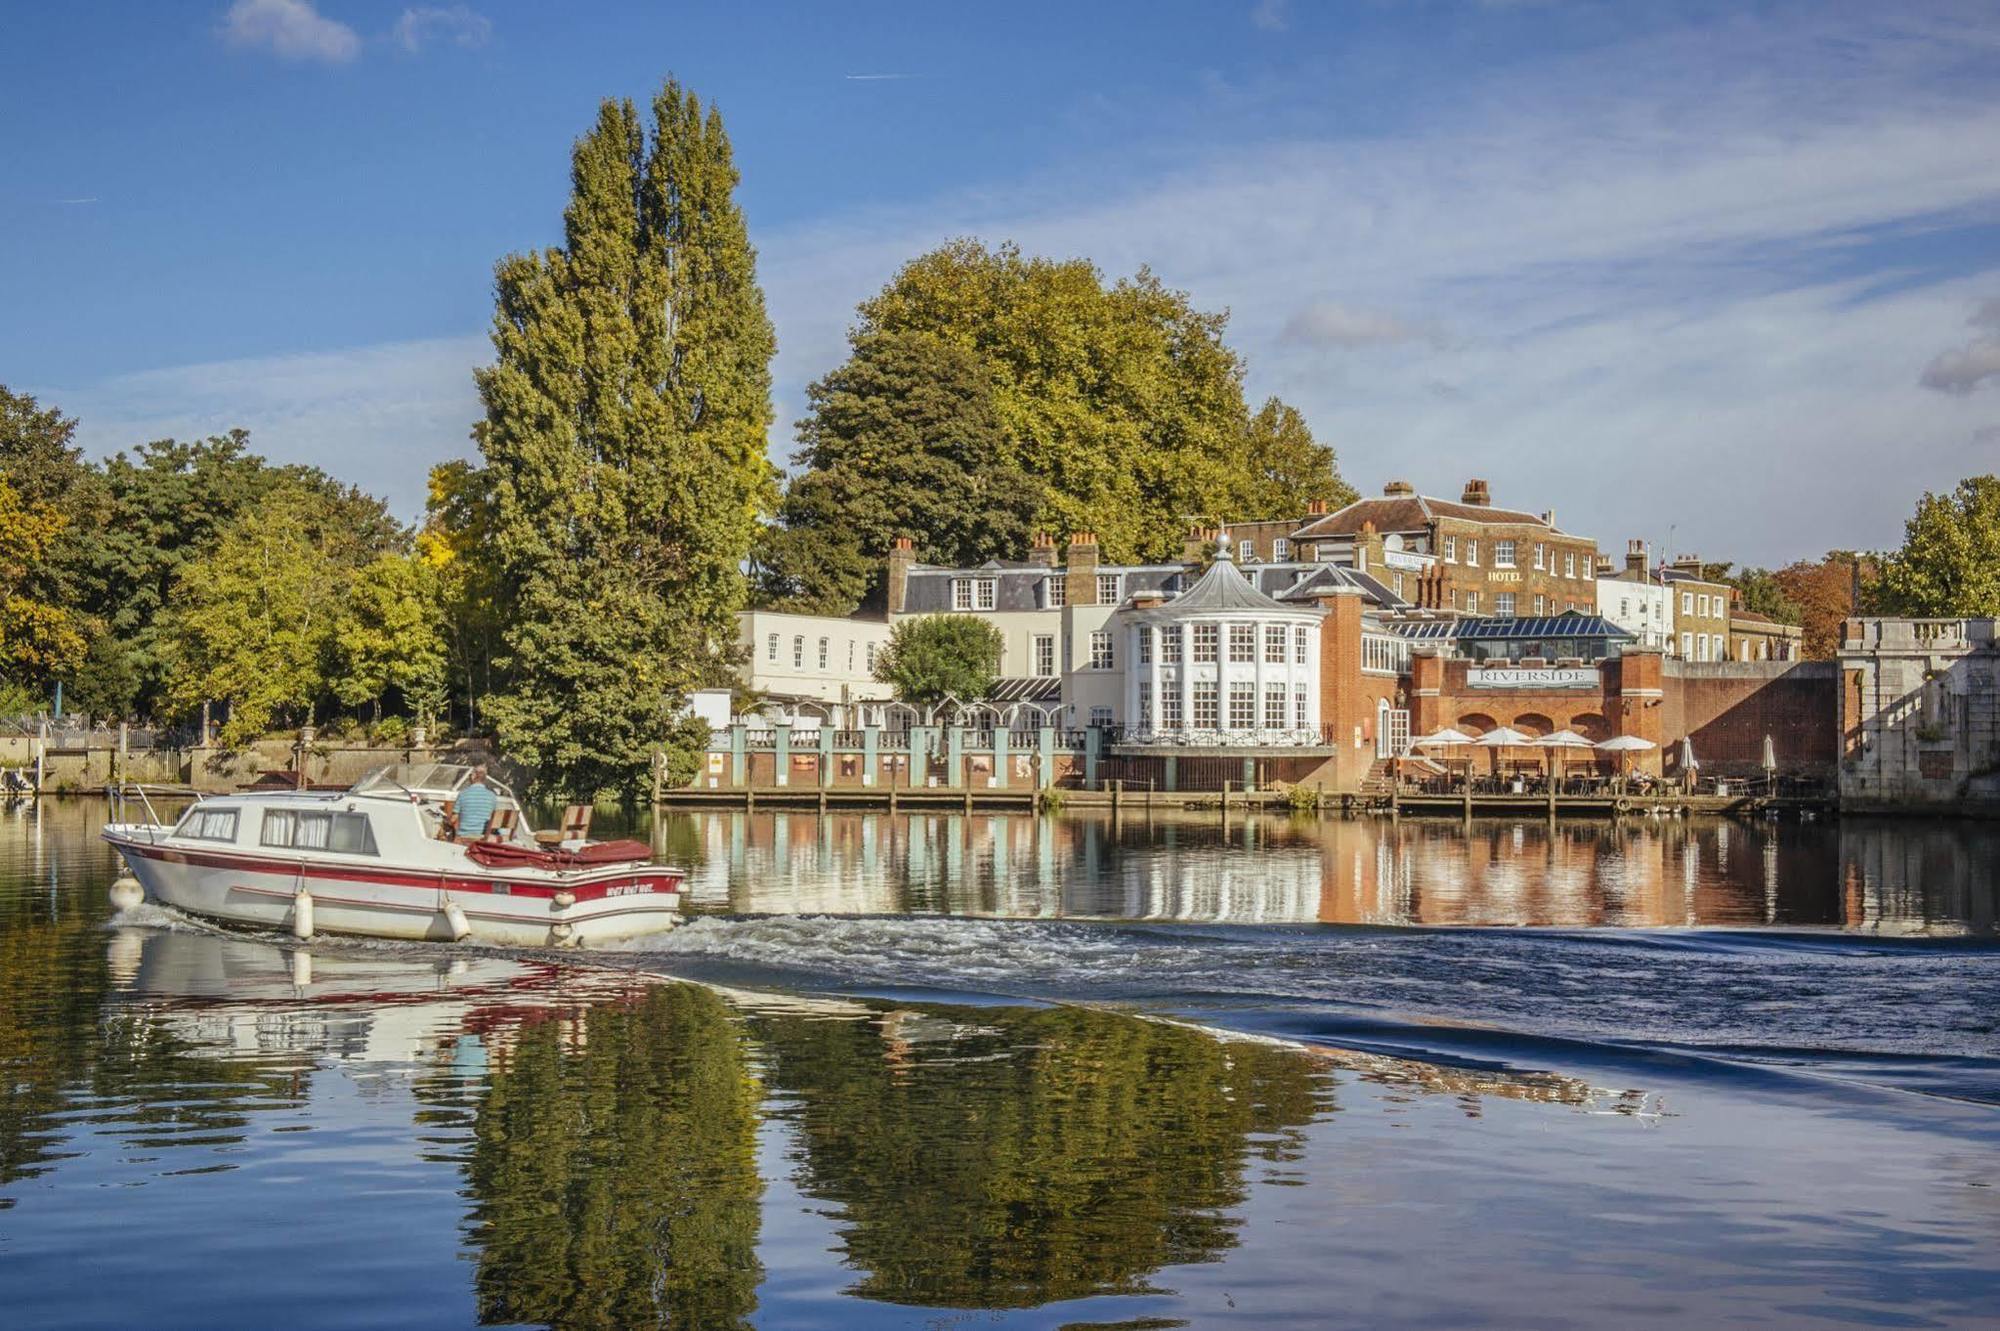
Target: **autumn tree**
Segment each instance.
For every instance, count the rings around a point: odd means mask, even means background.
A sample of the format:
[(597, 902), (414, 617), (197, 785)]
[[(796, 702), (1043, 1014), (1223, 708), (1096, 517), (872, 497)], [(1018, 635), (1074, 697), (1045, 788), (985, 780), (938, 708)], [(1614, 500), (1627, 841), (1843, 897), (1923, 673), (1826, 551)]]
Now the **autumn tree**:
[(486, 414), (474, 430), (484, 458), (491, 506), (490, 552), (504, 597), (504, 676), (486, 709), (502, 743), (550, 789), (634, 791), (663, 742), (689, 773), (700, 738), (674, 721), (691, 690), (727, 677), (746, 560), (759, 516), (775, 501), (774, 474), (765, 457), (774, 335), (756, 279), (744, 218), (733, 196), (739, 178), (719, 114), (671, 81), (653, 101), (649, 135), (630, 101), (605, 101), (594, 127), (575, 145), (562, 245), (500, 262), (493, 339), (497, 362), (476, 375)]
[(1805, 659), (1826, 660), (1836, 655), (1842, 639), (1844, 622), (1856, 612), (1854, 589), (1856, 581), (1855, 557), (1849, 554), (1834, 551), (1819, 561), (1797, 561), (1773, 572), (1770, 578), (1788, 603), (1796, 608), (1797, 618), (1791, 621), (1803, 627), (1801, 649)]
[(66, 608), (47, 599), (37, 574), (65, 529), (65, 519), (52, 505), (25, 500), (8, 481), (0, 478), (0, 680), (12, 683), (61, 675), (82, 660), (86, 645), (76, 617)]
[(353, 574), (333, 635), (334, 664), (331, 685), (336, 696), (347, 706), (370, 705), (379, 721), (385, 697), (394, 691), (415, 711), (419, 719), (429, 720), (443, 704), (447, 666), (438, 580), (432, 566), (420, 557), (392, 552), (380, 556)]
[(1906, 526), (1904, 544), (1883, 560), (1872, 594), (1882, 613), (1921, 617), (2000, 616), (2000, 476), (1986, 475), (1964, 479), (1949, 493), (1924, 495)]

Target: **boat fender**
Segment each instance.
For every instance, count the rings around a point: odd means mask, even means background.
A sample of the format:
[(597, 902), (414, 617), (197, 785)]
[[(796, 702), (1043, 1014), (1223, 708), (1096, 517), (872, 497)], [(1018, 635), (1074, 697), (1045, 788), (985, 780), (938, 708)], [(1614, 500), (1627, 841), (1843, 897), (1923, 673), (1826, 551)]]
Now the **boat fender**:
[(463, 941), (471, 932), (469, 921), (462, 907), (456, 901), (447, 901), (443, 908), (443, 913), (453, 941)]
[(1621, 813), (1629, 812), (1631, 808), (1631, 803), (1629, 799), (1625, 797), (1619, 797), (1614, 802), (1614, 808), (1616, 812)]
[(551, 938), (555, 946), (562, 947), (572, 946), (576, 944), (574, 927), (570, 922), (558, 920), (551, 925)]
[(576, 898), (575, 893), (566, 890), (556, 892), (552, 899), (552, 904), (555, 909), (566, 910), (575, 904)]
[(110, 884), (109, 897), (112, 905), (120, 912), (129, 912), (142, 904), (145, 898), (144, 890), (137, 878), (128, 872), (119, 876)]
[(313, 937), (315, 928), (313, 899), (309, 891), (302, 887), (295, 892), (292, 919), (292, 932), (295, 938), (307, 941)]

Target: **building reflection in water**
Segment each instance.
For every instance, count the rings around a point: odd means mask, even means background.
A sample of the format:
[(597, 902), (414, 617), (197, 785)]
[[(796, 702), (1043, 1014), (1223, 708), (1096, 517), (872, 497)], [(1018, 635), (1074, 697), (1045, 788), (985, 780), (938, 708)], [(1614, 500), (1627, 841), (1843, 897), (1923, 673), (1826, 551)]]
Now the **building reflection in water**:
[(1994, 931), (2000, 830), (1934, 821), (1813, 823), (1639, 818), (1622, 820), (1495, 820), (1234, 818), (1226, 826), (1215, 813), (1127, 817), (917, 813), (908, 815), (731, 811), (675, 815), (669, 821), (677, 851), (694, 865), (691, 890), (698, 908), (749, 913), (884, 914), (906, 912), (1018, 918), (1091, 918), (1441, 926), (1662, 927), (1833, 927), (1902, 932)]

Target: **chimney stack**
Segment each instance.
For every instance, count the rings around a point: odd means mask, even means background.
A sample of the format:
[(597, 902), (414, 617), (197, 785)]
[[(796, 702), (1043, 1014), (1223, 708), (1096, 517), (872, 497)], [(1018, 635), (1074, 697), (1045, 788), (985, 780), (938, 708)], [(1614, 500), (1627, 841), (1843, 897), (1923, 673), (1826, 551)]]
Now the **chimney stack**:
[(1054, 568), (1057, 562), (1055, 542), (1052, 535), (1044, 530), (1034, 535), (1029, 552), (1029, 563), (1043, 567)]
[(1647, 549), (1644, 540), (1633, 539), (1628, 541), (1625, 562), (1626, 572), (1642, 577), (1646, 574), (1648, 565)]
[(1383, 492), (1385, 497), (1409, 497), (1414, 496), (1415, 492), (1413, 485), (1405, 480), (1392, 480), (1385, 485)]
[(1069, 606), (1093, 605), (1097, 603), (1096, 577), (1100, 554), (1098, 540), (1094, 532), (1081, 531), (1070, 533), (1065, 580), (1065, 600)]
[(1307, 510), (1308, 516), (1313, 517), (1325, 516), (1329, 511), (1329, 502), (1323, 499), (1317, 499), (1309, 501)]
[(888, 557), (887, 584), (887, 611), (891, 616), (903, 613), (906, 603), (907, 581), (910, 568), (915, 562), (913, 542), (909, 537), (896, 537)]
[(1205, 561), (1212, 549), (1216, 536), (1215, 530), (1196, 524), (1190, 526), (1184, 541), (1182, 555), (1182, 562), (1190, 564), (1199, 564)]
[(1462, 494), (1461, 503), (1471, 506), (1491, 506), (1490, 493), (1487, 481), (1475, 478), (1467, 481)]

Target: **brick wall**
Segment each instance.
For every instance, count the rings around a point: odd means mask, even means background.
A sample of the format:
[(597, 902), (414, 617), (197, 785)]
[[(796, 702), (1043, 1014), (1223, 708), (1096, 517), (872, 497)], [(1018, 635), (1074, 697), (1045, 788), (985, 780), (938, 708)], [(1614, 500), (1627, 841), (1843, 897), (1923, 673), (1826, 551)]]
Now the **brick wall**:
[[(1830, 777), (1836, 769), (1840, 743), (1840, 674), (1836, 665), (1826, 662), (1743, 662), (1701, 663), (1669, 659), (1664, 665), (1663, 732), (1667, 743), (1676, 745), (1683, 734), (1689, 737), (1705, 775), (1761, 772), (1764, 736), (1770, 735), (1780, 772)], [(1670, 754), (1666, 767), (1673, 772), (1678, 756)]]

